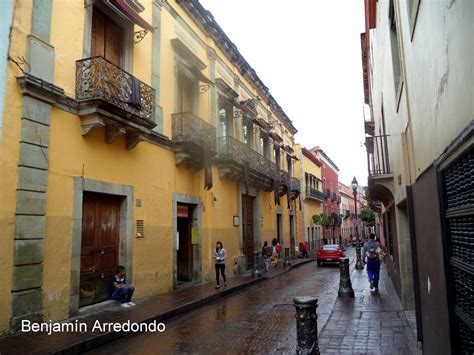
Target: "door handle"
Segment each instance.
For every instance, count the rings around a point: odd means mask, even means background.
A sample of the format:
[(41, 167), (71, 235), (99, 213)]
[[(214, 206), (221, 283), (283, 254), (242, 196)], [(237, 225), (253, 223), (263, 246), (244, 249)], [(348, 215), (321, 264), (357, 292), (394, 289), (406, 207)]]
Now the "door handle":
[(102, 273), (100, 277), (102, 278), (100, 279), (102, 279), (106, 276)]
[(103, 254), (105, 253), (105, 250), (103, 249), (102, 248), (100, 253)]

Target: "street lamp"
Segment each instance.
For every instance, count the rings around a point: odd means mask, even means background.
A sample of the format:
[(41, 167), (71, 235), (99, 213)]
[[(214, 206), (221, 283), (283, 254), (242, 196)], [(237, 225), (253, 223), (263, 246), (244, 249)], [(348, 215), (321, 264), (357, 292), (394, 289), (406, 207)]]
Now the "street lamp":
[(354, 175), (353, 181), (352, 179), (351, 185), (353, 192), (355, 208), (356, 223), (355, 227), (356, 237), (356, 263), (355, 268), (358, 269), (363, 269), (364, 267), (361, 258), (361, 250), (360, 239), (358, 229), (358, 222), (357, 203), (356, 199), (357, 193), (358, 183), (355, 176)]

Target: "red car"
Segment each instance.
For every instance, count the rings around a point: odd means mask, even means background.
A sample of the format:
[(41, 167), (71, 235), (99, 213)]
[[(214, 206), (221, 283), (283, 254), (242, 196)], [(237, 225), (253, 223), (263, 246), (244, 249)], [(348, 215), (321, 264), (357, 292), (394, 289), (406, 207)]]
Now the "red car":
[(338, 262), (341, 257), (344, 257), (344, 251), (339, 248), (339, 245), (335, 244), (331, 244), (333, 245), (325, 245), (319, 248), (316, 256), (318, 265), (321, 266), (326, 262)]

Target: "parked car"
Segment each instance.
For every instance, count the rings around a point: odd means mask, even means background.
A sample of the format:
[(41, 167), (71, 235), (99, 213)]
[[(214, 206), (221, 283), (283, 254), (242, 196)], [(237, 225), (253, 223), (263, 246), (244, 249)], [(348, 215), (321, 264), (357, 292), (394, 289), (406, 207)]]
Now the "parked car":
[(318, 265), (321, 266), (326, 262), (338, 262), (340, 258), (345, 256), (344, 251), (339, 248), (339, 245), (335, 244), (328, 244), (330, 245), (325, 245), (319, 248), (316, 256)]

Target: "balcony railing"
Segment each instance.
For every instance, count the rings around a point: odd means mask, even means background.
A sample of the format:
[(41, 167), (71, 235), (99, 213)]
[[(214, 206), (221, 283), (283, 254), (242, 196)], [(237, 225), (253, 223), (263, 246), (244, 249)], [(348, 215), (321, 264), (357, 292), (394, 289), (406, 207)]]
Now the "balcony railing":
[(263, 175), (272, 180), (278, 180), (279, 178), (278, 168), (276, 164), (267, 159), (263, 156), (235, 138), (230, 136), (217, 137), (217, 145), (218, 159), (221, 161), (230, 161), (237, 164), (242, 168), (247, 163), (249, 169), (256, 174)]
[(113, 109), (118, 109), (119, 116), (136, 117), (149, 122), (146, 126), (155, 126), (154, 120), (155, 100), (155, 90), (121, 68), (102, 57), (98, 56), (76, 61), (76, 92), (75, 97), (80, 103), (86, 101), (100, 101)]
[(392, 173), (389, 160), (388, 147), (388, 137), (390, 136), (384, 135), (379, 136), (366, 137), (366, 147), (367, 151), (368, 167), (369, 177), (373, 177), (390, 174)]
[(207, 148), (212, 152), (216, 152), (216, 128), (211, 125), (192, 113), (188, 112), (176, 113), (172, 114), (172, 138), (175, 143), (187, 145), (191, 148), (195, 145), (203, 148)]
[(324, 193), (318, 190), (313, 188), (307, 187), (306, 190), (306, 197), (307, 197), (323, 202), (325, 201), (325, 197)]
[(287, 171), (281, 170), (279, 171), (280, 181), (281, 184), (286, 186), (290, 186), (290, 184), (291, 178), (290, 180), (290, 175)]
[(291, 177), (290, 188), (291, 190), (296, 192), (300, 192), (301, 189), (300, 184), (300, 180), (294, 177)]

